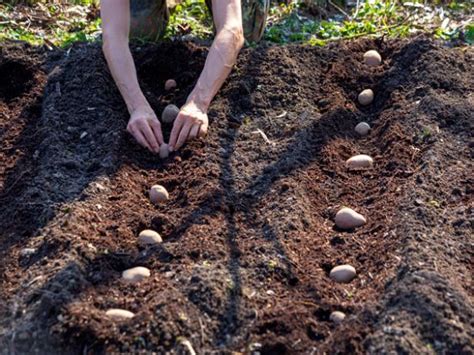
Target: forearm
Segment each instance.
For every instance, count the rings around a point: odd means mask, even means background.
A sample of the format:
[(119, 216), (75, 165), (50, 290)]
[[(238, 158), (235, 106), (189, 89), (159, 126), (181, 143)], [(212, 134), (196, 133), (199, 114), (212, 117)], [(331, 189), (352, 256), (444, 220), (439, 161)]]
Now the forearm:
[(193, 103), (206, 112), (212, 100), (230, 73), (236, 61), (239, 52), (243, 45), (244, 40), (241, 28), (236, 28), (232, 29), (223, 28), (216, 36), (208, 54), (204, 68), (195, 87), (189, 96), (187, 102)]
[(132, 114), (136, 109), (150, 107), (144, 95), (139, 86), (134, 62), (126, 39), (113, 37), (111, 38), (104, 39), (103, 50), (106, 59), (113, 78), (127, 106), (129, 113)]

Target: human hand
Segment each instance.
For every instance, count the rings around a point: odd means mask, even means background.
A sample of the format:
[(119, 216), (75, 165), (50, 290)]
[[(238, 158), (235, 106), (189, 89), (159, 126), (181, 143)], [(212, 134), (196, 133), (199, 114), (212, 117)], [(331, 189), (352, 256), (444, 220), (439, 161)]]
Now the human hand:
[(192, 139), (206, 135), (208, 127), (208, 117), (206, 112), (193, 102), (189, 102), (182, 107), (174, 123), (169, 142), (170, 151), (175, 151), (182, 147), (185, 142)]
[(130, 118), (127, 126), (127, 130), (136, 140), (140, 145), (155, 153), (159, 152), (160, 145), (164, 143), (162, 132), (161, 125), (155, 114), (151, 108), (141, 108), (133, 111)]

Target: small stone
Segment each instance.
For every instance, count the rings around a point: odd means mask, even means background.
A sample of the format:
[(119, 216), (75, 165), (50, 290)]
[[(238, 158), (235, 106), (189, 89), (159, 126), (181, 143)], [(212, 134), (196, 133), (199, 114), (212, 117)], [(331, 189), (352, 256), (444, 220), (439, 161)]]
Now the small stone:
[(168, 91), (169, 91), (177, 87), (177, 83), (176, 82), (174, 79), (168, 79), (165, 83), (165, 90)]
[(169, 199), (169, 195), (167, 191), (163, 186), (159, 185), (156, 185), (152, 186), (149, 192), (149, 196), (150, 200), (153, 204), (163, 203)]
[(139, 233), (138, 241), (140, 245), (144, 246), (146, 245), (150, 245), (162, 243), (162, 239), (160, 235), (160, 234), (155, 231), (147, 229)]
[(370, 104), (373, 102), (374, 98), (374, 92), (370, 89), (364, 89), (358, 96), (358, 100), (360, 104), (365, 106)]
[(118, 320), (130, 319), (134, 317), (135, 316), (134, 313), (131, 312), (126, 310), (120, 309), (110, 309), (106, 311), (106, 316), (110, 317), (111, 319)]
[(373, 160), (370, 156), (363, 154), (359, 154), (361, 155), (357, 155), (350, 158), (346, 161), (346, 167), (350, 169), (361, 169), (370, 168), (373, 164)]
[(370, 50), (366, 52), (363, 57), (364, 59), (364, 63), (369, 66), (377, 66), (381, 64), (382, 60), (382, 58), (380, 54), (375, 50)]
[(135, 267), (130, 269), (126, 270), (122, 273), (122, 277), (124, 281), (131, 283), (136, 283), (141, 281), (150, 276), (150, 270), (144, 267)]
[(162, 122), (165, 123), (171, 123), (175, 120), (178, 115), (180, 111), (180, 110), (176, 105), (170, 104), (166, 106), (162, 113), (161, 118)]
[(355, 268), (350, 265), (341, 265), (333, 268), (330, 272), (330, 278), (335, 281), (341, 283), (348, 283), (353, 280), (356, 275), (356, 271)]
[(330, 320), (334, 322), (335, 323), (339, 323), (343, 321), (345, 319), (346, 315), (342, 312), (338, 311), (333, 311), (330, 316)]
[(169, 145), (167, 144), (162, 144), (160, 147), (159, 155), (161, 159), (166, 159), (169, 155)]
[(336, 214), (335, 219), (335, 223), (338, 228), (343, 229), (351, 229), (359, 227), (366, 223), (365, 217), (351, 209), (347, 207), (342, 207)]
[(355, 130), (358, 134), (362, 136), (366, 136), (369, 132), (371, 128), (369, 124), (365, 122), (360, 122), (360, 123), (356, 125)]
[(20, 255), (23, 257), (28, 257), (36, 253), (37, 251), (37, 249), (33, 248), (25, 248), (20, 251)]

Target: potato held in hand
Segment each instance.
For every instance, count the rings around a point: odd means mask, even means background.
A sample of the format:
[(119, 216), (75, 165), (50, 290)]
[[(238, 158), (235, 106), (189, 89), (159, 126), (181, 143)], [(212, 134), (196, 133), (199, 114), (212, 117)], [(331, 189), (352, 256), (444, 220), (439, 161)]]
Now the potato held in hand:
[(153, 204), (157, 204), (162, 203), (168, 200), (169, 196), (168, 192), (167, 191), (163, 186), (159, 185), (156, 185), (152, 186), (149, 192), (149, 196), (150, 200)]
[(335, 217), (335, 223), (338, 228), (348, 230), (346, 229), (351, 229), (359, 227), (366, 223), (365, 217), (351, 209), (347, 207), (344, 207), (338, 211)]
[(381, 55), (375, 50), (368, 50), (364, 55), (364, 63), (369, 66), (377, 66), (381, 64), (382, 60)]
[(374, 98), (374, 94), (372, 90), (370, 89), (365, 89), (367, 90), (363, 90), (358, 96), (358, 100), (360, 104), (365, 106), (370, 104), (373, 102)]
[(160, 146), (159, 155), (161, 159), (163, 159), (167, 158), (169, 155), (169, 145), (167, 144), (163, 144)]
[(178, 107), (176, 105), (170, 104), (166, 106), (162, 113), (162, 114), (161, 118), (163, 123), (170, 123), (174, 122), (180, 111)]

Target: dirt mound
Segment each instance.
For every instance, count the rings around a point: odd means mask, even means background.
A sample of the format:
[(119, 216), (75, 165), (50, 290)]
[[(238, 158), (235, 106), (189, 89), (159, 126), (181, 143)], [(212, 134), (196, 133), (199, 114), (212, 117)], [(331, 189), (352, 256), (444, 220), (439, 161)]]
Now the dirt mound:
[[(6, 301), (0, 310), (0, 347), (6, 352), (95, 353), (110, 352), (185, 351), (182, 341), (187, 338), (197, 352), (258, 352), (262, 354), (365, 352), (468, 353), (472, 351), (471, 260), (472, 183), (469, 139), (472, 131), (474, 55), (471, 48), (447, 48), (422, 38), (404, 41), (345, 41), (322, 48), (295, 46), (245, 49), (231, 77), (210, 107), (211, 131), (204, 141), (194, 141), (164, 161), (138, 147), (125, 131), (127, 112), (105, 65), (99, 45), (76, 45), (69, 51), (25, 61), (25, 48), (9, 48), (1, 53), (0, 62), (18, 67), (12, 91), (2, 87), (0, 105), (11, 111), (0, 119), (3, 145), (0, 200), (0, 296)], [(133, 48), (142, 88), (158, 114), (169, 103), (183, 105), (204, 64), (207, 49), (193, 44), (169, 43)], [(340, 206), (349, 206), (368, 217), (367, 225), (346, 233), (334, 227), (333, 217)], [(135, 265), (149, 267), (152, 276), (135, 287), (120, 282), (120, 272)], [(327, 277), (332, 267), (349, 262), (359, 274), (351, 284), (336, 284)], [(374, 168), (361, 172), (348, 171), (343, 164), (350, 156), (364, 153), (375, 158)], [(163, 235), (164, 244), (146, 249), (137, 246), (137, 234), (148, 227)], [(163, 184), (171, 194), (168, 204), (154, 208), (147, 199), (148, 187)], [(385, 60), (379, 68), (366, 68), (361, 61), (363, 52), (376, 47)], [(108, 308), (124, 308), (137, 314), (132, 320), (116, 323), (104, 316)], [(367, 108), (357, 105), (357, 94), (366, 87), (375, 90), (375, 103)], [(369, 137), (359, 138), (353, 129), (359, 121), (368, 121), (373, 128)], [(331, 322), (328, 315), (335, 310), (345, 311), (347, 318), (340, 326)], [(41, 59), (49, 75), (40, 112), (37, 108), (45, 75), (39, 65)], [(24, 113), (10, 107), (27, 98), (35, 108)], [(173, 77), (179, 89), (165, 93), (164, 82)], [(257, 130), (264, 131), (272, 142), (267, 143)], [(165, 137), (172, 127), (165, 126)]]

